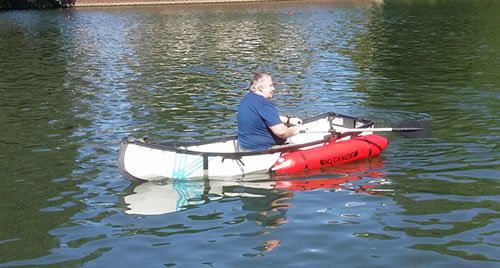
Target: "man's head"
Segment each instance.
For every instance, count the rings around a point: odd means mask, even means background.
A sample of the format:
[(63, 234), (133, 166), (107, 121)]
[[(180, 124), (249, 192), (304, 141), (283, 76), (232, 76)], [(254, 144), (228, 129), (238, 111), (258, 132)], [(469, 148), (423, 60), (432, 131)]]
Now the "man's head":
[(272, 97), (274, 89), (274, 85), (272, 79), (270, 75), (266, 73), (256, 73), (252, 79), (250, 85), (250, 91), (256, 93), (254, 94), (260, 95), (267, 99), (273, 98)]

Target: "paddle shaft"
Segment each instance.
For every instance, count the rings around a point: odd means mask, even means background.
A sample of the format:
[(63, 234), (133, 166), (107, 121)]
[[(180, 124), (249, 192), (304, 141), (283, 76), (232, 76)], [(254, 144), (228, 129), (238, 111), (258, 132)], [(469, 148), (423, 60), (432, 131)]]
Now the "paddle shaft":
[(395, 128), (351, 128), (337, 129), (339, 130), (332, 129), (324, 131), (315, 131), (301, 130), (300, 133), (328, 133), (332, 134), (337, 133), (349, 133), (372, 132), (396, 132), (403, 137), (408, 138), (430, 138), (432, 130), (431, 129), (431, 121), (427, 120), (406, 120), (400, 124)]
[(300, 133), (330, 133), (334, 132), (343, 133), (347, 133), (368, 132), (407, 132), (420, 131), (424, 129), (422, 128), (368, 128), (358, 129), (346, 128), (348, 129), (344, 129), (338, 130), (333, 129), (326, 131), (315, 131), (301, 130)]

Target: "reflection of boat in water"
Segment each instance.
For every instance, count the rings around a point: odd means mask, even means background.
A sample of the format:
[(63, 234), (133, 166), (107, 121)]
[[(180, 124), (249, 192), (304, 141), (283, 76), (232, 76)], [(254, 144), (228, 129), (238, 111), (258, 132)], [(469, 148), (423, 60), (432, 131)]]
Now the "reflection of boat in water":
[[(380, 158), (373, 158), (365, 161), (347, 164), (340, 166), (332, 166), (327, 168), (311, 170), (305, 173), (294, 174), (295, 176), (300, 177), (308, 176), (309, 179), (303, 180), (291, 179), (287, 176), (276, 177), (275, 188), (292, 190), (297, 191), (302, 191), (313, 190), (319, 188), (331, 188), (342, 189), (346, 186), (344, 184), (366, 177), (374, 178), (371, 180), (378, 183), (378, 184), (387, 182), (383, 178), (385, 177), (383, 160)], [(373, 194), (377, 191), (372, 189), (377, 185), (362, 185), (355, 191)], [(334, 174), (335, 177), (323, 179), (325, 174)], [(314, 177), (320, 175), (320, 178), (314, 179)]]
[[(255, 189), (270, 190), (274, 189), (273, 182), (244, 182), (246, 183), (231, 181), (201, 179), (203, 180), (188, 180), (168, 179), (160, 182), (156, 181), (146, 182), (133, 185), (133, 192), (123, 198), (127, 208), (125, 212), (129, 214), (156, 215), (179, 211), (226, 197), (236, 197), (234, 196), (257, 198), (267, 196), (264, 194), (246, 190), (251, 188)], [(239, 187), (246, 187), (245, 192), (241, 189), (235, 189)]]
[(196, 204), (203, 203), (200, 199), (204, 194), (205, 189), (203, 183), (196, 181), (170, 181), (162, 184), (151, 182), (146, 182), (135, 186), (132, 194), (125, 196), (124, 200), (128, 208), (125, 213), (132, 214), (151, 215), (168, 213), (183, 210), (186, 206)]
[[(180, 211), (201, 205), (227, 197), (235, 197), (265, 200), (268, 207), (273, 208), (285, 206), (284, 204), (277, 204), (278, 200), (289, 199), (293, 197), (293, 191), (306, 191), (320, 188), (331, 189), (342, 189), (364, 193), (373, 194), (378, 193), (375, 189), (383, 180), (384, 175), (383, 160), (378, 158), (359, 162), (358, 164), (346, 165), (316, 171), (320, 176), (313, 174), (298, 174), (309, 176), (305, 178), (279, 177), (272, 180), (257, 181), (243, 181), (208, 179), (194, 180), (187, 180), (169, 179), (161, 181), (147, 182), (132, 185), (133, 192), (122, 198), (127, 208), (124, 213), (144, 215), (157, 215)], [(361, 185), (352, 186), (351, 182), (365, 177), (372, 178), (371, 182)], [(329, 177), (325, 178), (325, 171)]]

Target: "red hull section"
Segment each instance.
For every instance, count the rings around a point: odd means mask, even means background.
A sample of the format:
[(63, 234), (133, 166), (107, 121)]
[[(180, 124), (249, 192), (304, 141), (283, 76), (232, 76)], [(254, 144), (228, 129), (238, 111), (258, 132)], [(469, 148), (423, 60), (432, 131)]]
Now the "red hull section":
[(276, 174), (287, 174), (301, 172), (311, 169), (324, 168), (336, 165), (343, 164), (359, 160), (373, 157), (378, 155), (385, 149), (388, 144), (388, 142), (386, 138), (376, 135), (368, 135), (364, 136), (358, 136), (346, 141), (332, 142), (326, 145), (306, 150), (285, 154), (275, 163), (271, 169)]

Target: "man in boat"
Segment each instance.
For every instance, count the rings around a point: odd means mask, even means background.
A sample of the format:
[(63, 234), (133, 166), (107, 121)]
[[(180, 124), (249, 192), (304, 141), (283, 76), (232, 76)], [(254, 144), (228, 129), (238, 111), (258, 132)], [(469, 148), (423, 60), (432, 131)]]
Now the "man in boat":
[[(270, 149), (274, 145), (280, 145), (285, 143), (287, 138), (291, 137), (298, 134), (300, 130), (298, 125), (302, 124), (302, 120), (298, 118), (293, 118), (286, 116), (280, 116), (276, 107), (270, 100), (273, 94), (274, 86), (271, 76), (266, 73), (256, 73), (251, 81), (249, 91), (242, 99), (239, 104), (237, 117), (238, 123), (238, 145), (241, 151), (258, 151)], [(287, 125), (293, 125), (291, 128)]]

